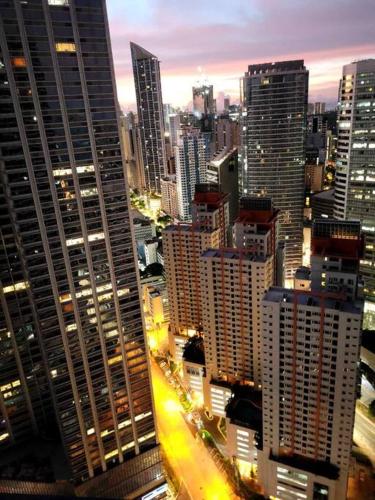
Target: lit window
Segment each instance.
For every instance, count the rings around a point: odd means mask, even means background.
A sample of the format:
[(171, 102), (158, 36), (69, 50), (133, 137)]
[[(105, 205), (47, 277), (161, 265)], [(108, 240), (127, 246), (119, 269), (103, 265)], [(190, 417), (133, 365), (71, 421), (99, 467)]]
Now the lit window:
[(117, 455), (118, 455), (118, 450), (116, 450), (118, 449), (114, 450), (104, 455), (105, 460), (107, 460)]
[[(70, 168), (66, 168), (64, 169), (57, 169), (53, 170), (53, 174), (55, 177), (59, 177), (72, 174), (72, 169)], [(79, 175), (81, 173), (94, 172), (94, 165), (87, 165), (83, 166), (78, 166), (77, 165), (76, 170)]]
[(68, 6), (69, 4), (69, 0), (48, 0), (48, 4), (52, 6)]
[(14, 292), (20, 291), (28, 289), (30, 285), (29, 284), (28, 282), (19, 282), (12, 285), (10, 285), (3, 288), (3, 292), (4, 294)]
[(15, 67), (26, 67), (26, 61), (24, 57), (13, 57), (12, 60), (12, 65)]
[(119, 356), (116, 356), (112, 358), (108, 359), (108, 365), (110, 365), (110, 366), (119, 362), (122, 361), (122, 355), (117, 355)]
[(81, 196), (84, 197), (92, 196), (98, 194), (97, 188), (89, 188), (85, 189), (82, 189), (81, 192)]
[(0, 442), (8, 438), (9, 437), (9, 433), (5, 432), (7, 433), (0, 434)]
[(76, 48), (75, 43), (71, 42), (57, 42), (55, 45), (56, 51), (59, 52), (65, 52), (69, 53), (72, 52), (76, 52)]

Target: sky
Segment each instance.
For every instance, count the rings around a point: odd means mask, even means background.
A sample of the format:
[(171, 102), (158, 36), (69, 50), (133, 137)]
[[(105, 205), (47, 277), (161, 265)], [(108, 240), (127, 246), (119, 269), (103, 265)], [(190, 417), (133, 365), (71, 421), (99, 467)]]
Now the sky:
[(199, 79), (206, 78), (214, 87), (214, 96), (221, 92), (230, 95), (232, 103), (239, 100), (239, 79), (246, 72), (248, 64), (302, 58), (309, 71), (309, 102), (324, 101), (332, 108), (337, 101), (338, 87), (343, 65), (359, 59), (375, 57), (375, 0), (107, 0), (107, 4), (119, 100), (124, 111), (135, 110), (135, 95), (129, 44), (131, 40), (154, 54), (160, 60), (163, 102), (184, 108), (192, 99), (192, 87)]

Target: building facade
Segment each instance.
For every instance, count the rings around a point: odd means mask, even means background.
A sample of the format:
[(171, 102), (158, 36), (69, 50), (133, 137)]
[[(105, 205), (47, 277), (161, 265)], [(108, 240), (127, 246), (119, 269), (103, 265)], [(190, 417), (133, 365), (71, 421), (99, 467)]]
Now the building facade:
[[(105, 1), (68, 1), (1, 1), (0, 73), (2, 93), (0, 110), (2, 205), (6, 216), (2, 241), (1, 280), (1, 350), (8, 352), (6, 364), (0, 364), (1, 391), (0, 402), (0, 450), (16, 445), (27, 438), (26, 428), (37, 435), (44, 430), (40, 425), (43, 406), (44, 418), (52, 410), (68, 460), (72, 482), (84, 490), (98, 496), (123, 496), (135, 491), (143, 491), (162, 480), (161, 463), (155, 430), (154, 415), (135, 261), (135, 250), (129, 216), (127, 183), (121, 153), (120, 125)], [(39, 365), (34, 374), (29, 360)], [(10, 398), (4, 392), (4, 385), (9, 385)]]
[(295, 498), (339, 500), (346, 497), (347, 485), (358, 384), (358, 367), (360, 347), (363, 303), (361, 299), (358, 273), (363, 244), (359, 223), (322, 220), (314, 222), (312, 239), (311, 277), (306, 275), (305, 283), (311, 282), (311, 290), (306, 286), (294, 290), (272, 287), (263, 298), (262, 329), (263, 450), (259, 473), (266, 494), (282, 498)]
[(286, 278), (292, 278), (295, 270), (302, 262), (303, 217), (304, 197), (304, 177), (306, 121), (308, 77), (308, 73), (302, 61), (286, 61), (282, 62), (250, 65), (243, 81), (244, 100), (241, 159), (242, 165), (241, 178), (242, 194), (270, 195), (276, 208), (281, 211), (280, 224), (280, 238), (285, 240), (286, 253), (285, 270)]
[(177, 189), (176, 176), (169, 176), (161, 179), (161, 207), (164, 212), (174, 218), (177, 218), (179, 214), (178, 207)]
[(336, 170), (334, 217), (339, 219), (360, 220), (366, 240), (365, 253), (361, 264), (361, 274), (365, 281), (365, 293), (369, 308), (375, 315), (375, 90), (375, 58), (344, 65), (340, 89), (340, 97), (338, 119), (338, 136)]
[(128, 113), (130, 114), (120, 116), (121, 124), (121, 131), (124, 147), (124, 157), (127, 174), (128, 183), (130, 188), (139, 192), (143, 192), (145, 188), (144, 170), (143, 163), (143, 159), (140, 138), (140, 129), (135, 120), (135, 117), (133, 113)]
[(216, 154), (208, 164), (207, 166), (206, 177), (207, 183), (219, 184), (222, 190), (229, 195), (229, 217), (230, 223), (233, 223), (238, 213), (239, 203), (239, 193), (238, 156), (238, 152), (236, 148), (230, 149), (224, 148), (223, 150)]
[(242, 382), (252, 383), (258, 387), (261, 383), (260, 328), (260, 306), (263, 293), (271, 286), (273, 277), (273, 258), (256, 255), (253, 251), (244, 249), (220, 248), (206, 250), (202, 255), (200, 261), (202, 311), (206, 364), (208, 378), (221, 379), (231, 383)]
[(160, 183), (162, 177), (167, 174), (167, 162), (166, 158), (164, 133), (165, 133), (159, 62), (157, 57), (135, 43), (130, 43), (137, 103), (138, 118), (140, 129), (141, 143), (143, 158), (144, 174), (146, 191), (159, 193), (161, 192)]
[(228, 246), (230, 237), (230, 223), (229, 200), (229, 195), (221, 191), (221, 187), (217, 184), (206, 184), (197, 184), (195, 187), (195, 192), (192, 204), (192, 215), (193, 223), (204, 227), (208, 227), (213, 229), (220, 228), (220, 246), (223, 247)]
[(195, 185), (206, 182), (207, 148), (207, 143), (204, 137), (197, 133), (186, 133), (179, 139), (179, 145), (175, 147), (176, 171), (177, 194), (178, 204), (178, 211), (180, 219), (184, 221), (191, 221), (192, 215), (192, 202), (195, 191)]
[(213, 86), (206, 83), (202, 83), (201, 85), (194, 86), (192, 90), (193, 92), (193, 111), (196, 116), (200, 117), (215, 114), (215, 104), (213, 96)]
[(180, 362), (182, 358), (182, 350), (188, 336), (194, 335), (202, 329), (202, 312), (200, 292), (200, 283), (201, 279), (199, 259), (202, 252), (210, 247), (215, 248), (219, 247), (221, 233), (219, 228), (210, 228), (206, 225), (192, 224), (180, 224), (167, 226), (162, 233), (166, 279), (170, 309), (170, 352)]

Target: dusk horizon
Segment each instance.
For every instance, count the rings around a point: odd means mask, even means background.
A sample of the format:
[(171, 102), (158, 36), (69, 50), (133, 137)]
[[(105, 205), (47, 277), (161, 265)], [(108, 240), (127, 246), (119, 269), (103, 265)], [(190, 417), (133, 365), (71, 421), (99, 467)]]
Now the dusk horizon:
[(375, 44), (372, 36), (373, 16), (368, 15), (371, 10), (371, 0), (344, 1), (335, 0), (328, 5), (321, 0), (303, 5), (299, 2), (284, 1), (281, 10), (280, 5), (272, 0), (263, 3), (256, 0), (249, 2), (240, 0), (234, 4), (228, 13), (226, 3), (221, 0), (214, 5), (210, 0), (204, 7), (193, 1), (186, 6), (173, 1), (143, 0), (135, 6), (116, 0), (107, 3), (119, 101), (124, 111), (135, 111), (136, 107), (130, 51), (130, 42), (137, 43), (156, 56), (161, 61), (161, 79), (164, 103), (184, 108), (192, 101), (191, 87), (204, 77), (214, 88), (215, 98), (220, 92), (231, 97), (232, 102), (238, 102), (240, 89), (239, 80), (247, 70), (249, 64), (287, 60), (303, 59), (309, 72), (309, 101), (325, 101), (328, 109), (336, 107), (342, 67), (356, 60), (375, 57)]

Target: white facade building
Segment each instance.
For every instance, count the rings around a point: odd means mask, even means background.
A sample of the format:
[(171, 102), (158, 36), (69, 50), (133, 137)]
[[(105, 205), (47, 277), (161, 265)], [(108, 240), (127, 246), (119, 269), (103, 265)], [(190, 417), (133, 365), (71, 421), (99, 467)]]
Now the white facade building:
[(266, 494), (282, 499), (300, 498), (305, 499), (325, 498), (329, 500), (339, 500), (346, 498), (346, 494), (357, 393), (359, 353), (360, 349), (363, 302), (358, 296), (359, 291), (357, 275), (363, 244), (359, 223), (345, 222), (323, 219), (315, 222), (312, 229), (311, 290), (273, 287), (265, 294), (262, 304), (262, 372), (263, 407), (263, 450), (259, 465), (259, 478)]
[(261, 382), (260, 327), (260, 307), (263, 294), (272, 285), (273, 273), (273, 258), (254, 255), (241, 249), (224, 249), (208, 249), (201, 256), (201, 286), (203, 329), (205, 338), (205, 349), (207, 373), (214, 379), (220, 379), (231, 383), (242, 381), (247, 381), (260, 386)]

